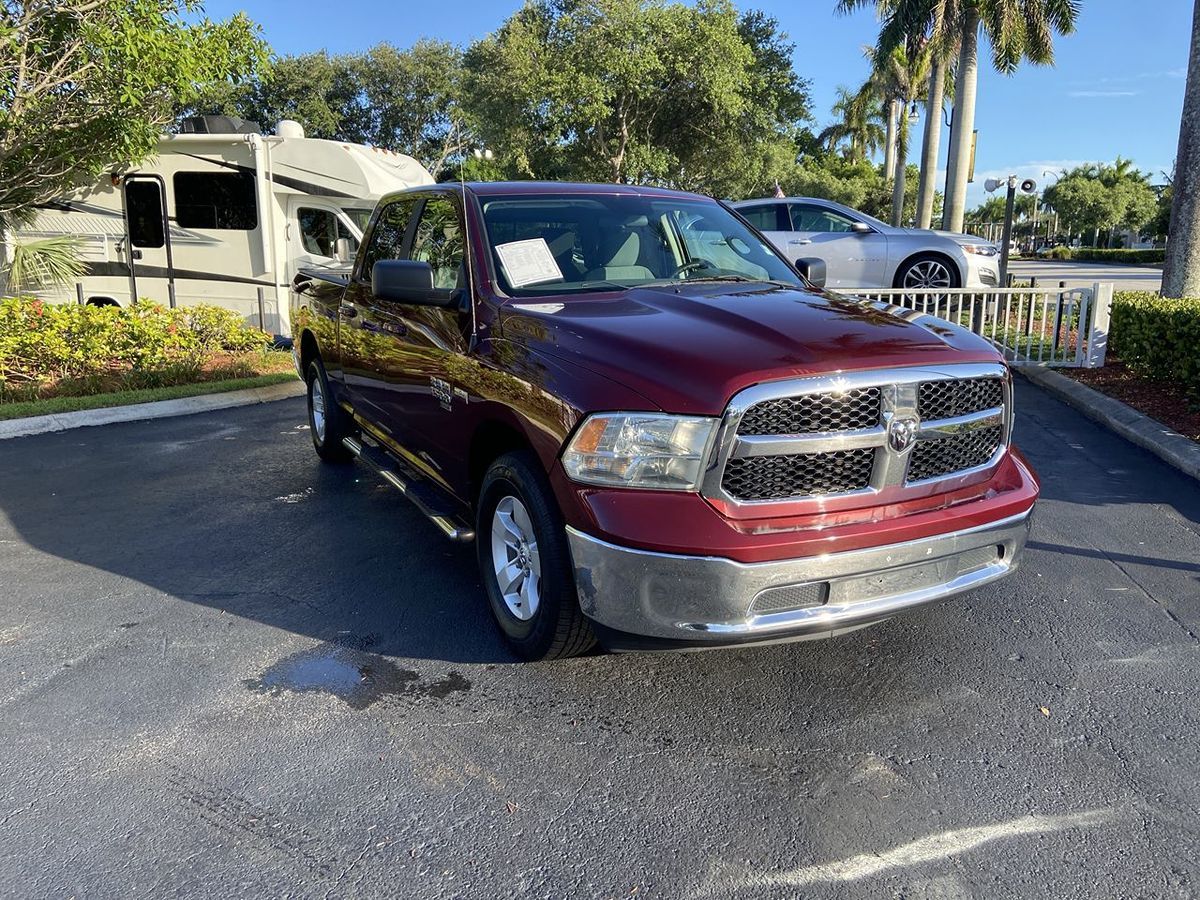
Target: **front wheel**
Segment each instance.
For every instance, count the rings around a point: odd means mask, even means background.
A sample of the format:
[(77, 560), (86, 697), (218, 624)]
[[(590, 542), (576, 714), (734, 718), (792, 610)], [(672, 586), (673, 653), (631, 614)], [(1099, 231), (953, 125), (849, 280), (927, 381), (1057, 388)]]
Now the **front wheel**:
[(938, 255), (929, 254), (915, 257), (903, 264), (896, 274), (895, 287), (924, 291), (929, 290), (957, 288), (961, 286), (961, 278), (956, 266), (948, 260)]
[(581, 655), (596, 643), (590, 626), (580, 610), (564, 527), (549, 485), (532, 455), (519, 452), (503, 455), (490, 465), (483, 481), (477, 512), (476, 543), (480, 570), (491, 609), (503, 635), (516, 654), (526, 660), (553, 659)]
[(351, 451), (342, 443), (343, 439), (351, 434), (346, 425), (346, 416), (333, 399), (324, 367), (318, 357), (310, 362), (306, 373), (308, 418), (314, 448), (323, 461), (334, 463), (344, 463), (354, 459)]

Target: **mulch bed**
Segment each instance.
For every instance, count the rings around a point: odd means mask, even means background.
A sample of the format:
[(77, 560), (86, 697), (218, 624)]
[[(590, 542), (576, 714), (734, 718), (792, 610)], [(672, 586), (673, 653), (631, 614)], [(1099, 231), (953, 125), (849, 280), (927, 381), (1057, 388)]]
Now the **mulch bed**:
[(1173, 383), (1152, 381), (1133, 373), (1120, 362), (1110, 357), (1106, 366), (1100, 369), (1059, 369), (1061, 373), (1122, 402), (1153, 418), (1192, 440), (1200, 442), (1200, 403), (1190, 401), (1179, 386)]

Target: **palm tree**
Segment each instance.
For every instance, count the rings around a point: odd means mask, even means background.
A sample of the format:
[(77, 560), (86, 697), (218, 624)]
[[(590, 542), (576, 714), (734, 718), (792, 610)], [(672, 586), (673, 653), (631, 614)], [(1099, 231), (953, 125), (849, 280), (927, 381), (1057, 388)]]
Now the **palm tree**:
[(1171, 214), (1161, 294), (1168, 297), (1200, 297), (1200, 204), (1197, 200), (1197, 192), (1200, 187), (1200, 0), (1195, 0), (1188, 70), (1172, 188)]
[(909, 140), (909, 107), (924, 95), (930, 76), (930, 52), (926, 41), (913, 40), (886, 54), (880, 54), (877, 48), (869, 48), (866, 53), (873, 66), (872, 78), (878, 85), (879, 92), (890, 99), (891, 107), (898, 110), (895, 132), (895, 163), (893, 171), (892, 225), (900, 225), (902, 220), (906, 186), (906, 170)]
[(878, 49), (889, 52), (912, 35), (925, 35), (947, 47), (955, 43), (959, 49), (955, 80), (954, 116), (948, 160), (943, 225), (947, 230), (962, 231), (966, 188), (969, 173), (978, 77), (978, 40), (981, 29), (990, 42), (994, 68), (1010, 75), (1024, 59), (1035, 64), (1053, 64), (1053, 35), (1072, 33), (1082, 0), (838, 0), (837, 9), (845, 12), (874, 2), (883, 22)]
[(885, 138), (878, 99), (874, 93), (874, 87), (869, 81), (855, 93), (841, 85), (837, 90), (838, 98), (831, 109), (838, 119), (820, 133), (819, 139), (824, 146), (831, 151), (846, 144), (845, 157), (851, 161), (862, 161), (883, 146)]

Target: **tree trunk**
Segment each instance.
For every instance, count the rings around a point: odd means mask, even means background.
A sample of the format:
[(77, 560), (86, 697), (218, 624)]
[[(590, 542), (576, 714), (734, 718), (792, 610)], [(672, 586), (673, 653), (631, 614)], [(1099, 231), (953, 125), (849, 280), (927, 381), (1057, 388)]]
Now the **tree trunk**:
[(1161, 294), (1168, 297), (1200, 297), (1200, 199), (1196, 196), (1200, 187), (1200, 0), (1195, 1), (1188, 71), (1172, 191), (1172, 204)]
[(965, 15), (955, 90), (954, 116), (948, 162), (943, 221), (944, 229), (960, 233), (963, 227), (975, 112), (978, 71), (978, 46), (979, 14), (972, 7)]
[(892, 179), (895, 175), (896, 155), (896, 140), (898, 120), (897, 103), (894, 99), (888, 101), (886, 109), (887, 113), (887, 123), (884, 170), (885, 181)]
[(906, 184), (906, 169), (908, 144), (907, 135), (907, 129), (902, 122), (897, 129), (897, 147), (895, 173), (893, 185), (892, 206), (892, 226), (899, 226), (903, 225), (903, 214)]
[(928, 229), (931, 224), (935, 192), (935, 183), (940, 141), (944, 87), (947, 61), (940, 57), (935, 60), (929, 86), (923, 137), (917, 205), (917, 228)]

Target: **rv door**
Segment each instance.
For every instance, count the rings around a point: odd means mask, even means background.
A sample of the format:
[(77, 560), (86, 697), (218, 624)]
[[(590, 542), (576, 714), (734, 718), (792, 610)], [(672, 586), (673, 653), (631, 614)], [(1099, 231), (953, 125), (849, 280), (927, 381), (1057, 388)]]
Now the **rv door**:
[(147, 298), (174, 308), (175, 304), (174, 277), (164, 185), (161, 177), (152, 175), (130, 175), (123, 180), (125, 225), (124, 256), (129, 269), (131, 297), (135, 299)]

